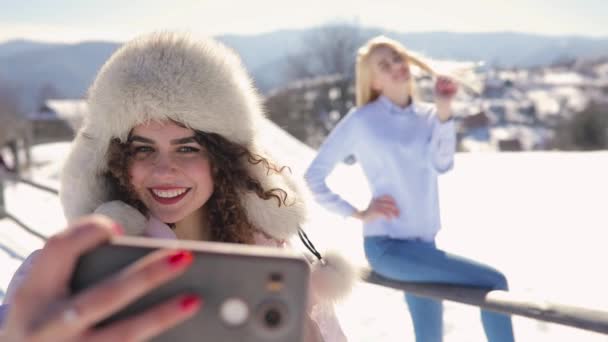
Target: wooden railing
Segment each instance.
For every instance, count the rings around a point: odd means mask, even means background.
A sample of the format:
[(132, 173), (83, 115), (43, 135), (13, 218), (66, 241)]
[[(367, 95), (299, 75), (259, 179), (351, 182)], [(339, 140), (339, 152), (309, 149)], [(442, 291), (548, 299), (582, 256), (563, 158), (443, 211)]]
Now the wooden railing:
[(555, 323), (601, 333), (608, 334), (608, 312), (549, 302), (539, 298), (532, 298), (511, 292), (456, 285), (404, 282), (388, 279), (366, 268), (363, 272), (363, 280), (369, 283), (400, 290), (417, 295), (442, 300), (446, 300), (471, 305), (493, 311), (511, 315), (515, 315), (527, 317), (542, 321)]

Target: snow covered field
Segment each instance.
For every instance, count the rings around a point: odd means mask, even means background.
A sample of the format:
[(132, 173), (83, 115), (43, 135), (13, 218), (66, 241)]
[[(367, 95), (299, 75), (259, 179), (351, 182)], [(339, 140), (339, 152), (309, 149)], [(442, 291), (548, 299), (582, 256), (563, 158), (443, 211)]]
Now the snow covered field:
[[(438, 245), (445, 250), (488, 263), (502, 270), (507, 276), (513, 291), (563, 303), (608, 310), (608, 296), (604, 295), (608, 284), (606, 273), (608, 229), (608, 152), (582, 153), (493, 153), (457, 154), (454, 171), (441, 177), (440, 184), (443, 228), (438, 237)], [(371, 285), (360, 284), (349, 299), (337, 307), (338, 314), (351, 341), (413, 341), (413, 331), (401, 293)], [(311, 240), (322, 249), (338, 249), (360, 264), (365, 264), (362, 246), (361, 227), (356, 220), (339, 218), (312, 203), (311, 208), (312, 218), (307, 227)], [(47, 235), (62, 228), (65, 224), (57, 198), (24, 185), (7, 185), (5, 195), (8, 210), (41, 233)], [(3, 295), (12, 274), (26, 255), (42, 245), (42, 241), (5, 218), (0, 223), (0, 300)], [(514, 317), (515, 335), (518, 341), (608, 341), (608, 336), (522, 318)], [(485, 341), (477, 308), (453, 303), (445, 303), (445, 341)], [(291, 167), (294, 173), (301, 174), (315, 153), (273, 125), (268, 124), (262, 137), (273, 147), (273, 153)], [(356, 205), (363, 207), (370, 196), (358, 166), (340, 166), (331, 177), (330, 184)], [(37, 165), (33, 173), (35, 179), (56, 187), (60, 163), (65, 154), (66, 143), (37, 146), (34, 155)]]

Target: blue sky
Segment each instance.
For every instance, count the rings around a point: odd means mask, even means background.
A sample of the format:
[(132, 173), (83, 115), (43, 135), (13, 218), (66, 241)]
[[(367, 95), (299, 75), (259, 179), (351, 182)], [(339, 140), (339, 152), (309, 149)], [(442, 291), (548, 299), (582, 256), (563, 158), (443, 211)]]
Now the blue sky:
[(253, 34), (281, 29), (301, 28), (314, 26), (329, 22), (351, 22), (404, 32), (439, 31), (472, 32), (511, 31), (553, 35), (581, 35), (608, 38), (608, 0), (600, 0), (437, 0), (400, 1), (392, 0), (241, 0), (237, 1), (153, 0), (0, 0), (0, 41), (19, 38), (53, 41), (76, 41), (96, 39), (125, 41), (138, 34), (161, 29), (176, 29), (215, 35), (224, 33)]

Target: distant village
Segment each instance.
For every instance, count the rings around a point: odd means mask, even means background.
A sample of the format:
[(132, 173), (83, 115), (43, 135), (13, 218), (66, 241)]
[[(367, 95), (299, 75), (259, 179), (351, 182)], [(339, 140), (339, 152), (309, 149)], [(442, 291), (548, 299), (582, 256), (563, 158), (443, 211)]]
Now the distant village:
[[(523, 151), (556, 149), (555, 141), (559, 128), (593, 103), (605, 109), (604, 116), (608, 117), (608, 59), (603, 60), (567, 62), (561, 65), (531, 69), (487, 69), (475, 74), (482, 86), (480, 95), (464, 90), (460, 91), (454, 103), (455, 119), (457, 123), (458, 150), (463, 152), (488, 151)], [(354, 90), (352, 80), (337, 75), (297, 82), (271, 93), (267, 99), (267, 109), (272, 120), (312, 147), (318, 147), (331, 129), (354, 105)], [(433, 101), (432, 80), (423, 77), (418, 80), (420, 98), (424, 101)]]
[[(608, 60), (592, 62), (571, 62), (566, 65), (525, 70), (490, 70), (481, 76), (484, 85), (482, 96), (459, 99), (456, 105), (456, 115), (460, 123), (458, 134), (460, 151), (498, 151), (541, 150), (554, 149), (554, 138), (559, 127), (587, 108), (592, 103), (599, 105), (608, 105)], [(608, 110), (603, 115), (608, 116)]]

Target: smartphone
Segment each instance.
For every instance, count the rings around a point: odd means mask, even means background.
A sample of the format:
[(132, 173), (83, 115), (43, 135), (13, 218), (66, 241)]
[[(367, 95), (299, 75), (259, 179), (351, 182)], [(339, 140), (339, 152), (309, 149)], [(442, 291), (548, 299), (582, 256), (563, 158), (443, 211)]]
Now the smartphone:
[(204, 306), (195, 316), (156, 337), (153, 341), (175, 342), (180, 341), (278, 341), (293, 342), (302, 341), (308, 296), (310, 269), (308, 262), (302, 256), (290, 251), (276, 248), (225, 243), (160, 239), (142, 237), (120, 236), (82, 256), (78, 261), (71, 283), (72, 294), (76, 294), (117, 272), (150, 252), (162, 248), (190, 250), (194, 256), (194, 262), (184, 274), (154, 290), (101, 323), (100, 327), (135, 314), (178, 294), (195, 293), (203, 298)]

